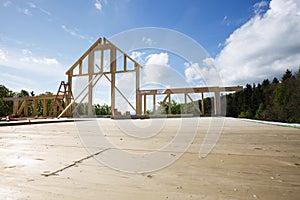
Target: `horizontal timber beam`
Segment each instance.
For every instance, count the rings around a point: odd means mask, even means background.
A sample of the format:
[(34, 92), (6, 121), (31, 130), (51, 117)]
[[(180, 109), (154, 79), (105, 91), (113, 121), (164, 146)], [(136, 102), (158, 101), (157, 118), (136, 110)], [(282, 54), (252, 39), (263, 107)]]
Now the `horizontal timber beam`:
[(217, 87), (217, 86), (215, 87), (204, 87), (186, 88), (182, 88), (164, 89), (158, 89), (144, 90), (140, 90), (140, 93), (144, 95), (165, 94), (175, 94), (192, 93), (219, 92), (242, 91), (241, 90), (244, 88), (241, 86), (221, 87)]

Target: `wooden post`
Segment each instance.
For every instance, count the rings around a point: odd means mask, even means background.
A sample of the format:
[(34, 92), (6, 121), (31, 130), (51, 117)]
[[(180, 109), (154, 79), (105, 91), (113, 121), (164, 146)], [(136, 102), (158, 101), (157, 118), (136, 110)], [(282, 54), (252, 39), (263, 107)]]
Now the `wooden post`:
[(155, 115), (156, 111), (156, 96), (157, 95), (153, 94), (153, 112)]
[(221, 106), (220, 95), (220, 91), (215, 91), (214, 94), (215, 94), (214, 103), (215, 115), (221, 115)]
[(27, 118), (28, 114), (28, 101), (26, 100), (24, 100), (24, 114)]
[(147, 99), (147, 95), (144, 94), (144, 115), (148, 114), (147, 113), (146, 111), (147, 107), (147, 101), (146, 103)]
[(204, 94), (202, 91), (201, 96), (202, 98), (201, 103), (201, 107), (202, 115), (204, 115), (204, 111), (205, 113), (204, 108)]
[(139, 90), (140, 84), (140, 67), (139, 65), (135, 63), (136, 80), (136, 115), (141, 115), (142, 113), (142, 103), (141, 98), (142, 98)]
[(184, 113), (187, 114), (187, 93), (184, 93), (184, 102), (185, 100), (184, 109)]
[[(71, 101), (72, 97), (72, 82), (73, 70), (71, 70), (68, 74), (68, 91), (66, 103), (68, 105), (70, 104), (72, 100)], [(66, 111), (66, 116), (71, 117), (72, 115), (72, 107)]]
[(18, 108), (19, 100), (13, 100), (13, 114), (17, 114)]
[(115, 80), (116, 64), (116, 48), (114, 47), (110, 49), (110, 64), (111, 80), (111, 108), (112, 116), (115, 116), (116, 113), (114, 113), (115, 109)]
[[(88, 78), (89, 83), (92, 81), (94, 72), (94, 51), (91, 51), (89, 55), (88, 56), (88, 70), (89, 80)], [(91, 84), (93, 83), (89, 84), (88, 89), (88, 116), (92, 116), (93, 110), (92, 112), (93, 96), (93, 84)]]
[(168, 94), (168, 114), (171, 114), (171, 94)]
[(47, 102), (48, 100), (47, 99), (43, 99), (43, 117), (46, 117), (47, 115)]

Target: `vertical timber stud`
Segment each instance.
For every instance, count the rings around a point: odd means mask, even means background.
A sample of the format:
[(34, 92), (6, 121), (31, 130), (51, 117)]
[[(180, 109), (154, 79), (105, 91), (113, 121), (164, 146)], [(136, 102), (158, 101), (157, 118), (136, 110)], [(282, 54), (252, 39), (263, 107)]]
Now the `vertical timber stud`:
[(147, 110), (147, 101), (146, 103), (147, 99), (147, 95), (145, 93), (144, 96), (144, 115), (148, 114), (147, 113), (146, 108)]
[[(66, 104), (68, 105), (70, 104), (72, 100), (71, 101), (72, 95), (72, 82), (73, 70), (71, 70), (68, 74), (68, 87), (67, 100)], [(66, 111), (66, 115), (69, 117), (73, 117), (71, 116), (72, 114), (72, 107)]]
[(140, 67), (136, 62), (135, 64), (136, 80), (136, 115), (141, 115), (142, 113), (142, 103), (141, 96), (139, 88), (140, 88)]
[(204, 94), (202, 91), (201, 96), (202, 97), (201, 104), (201, 110), (203, 116), (204, 114)]
[(89, 78), (88, 80), (90, 84), (89, 83), (88, 90), (88, 116), (92, 116), (93, 111), (92, 110), (92, 105), (93, 101), (92, 103), (93, 95), (93, 83), (91, 82), (93, 78), (94, 70), (94, 51), (91, 51), (88, 56), (88, 72)]
[(24, 100), (24, 114), (26, 118), (28, 115), (28, 101), (26, 100)]
[(15, 100), (17, 99), (13, 100), (13, 114), (17, 114), (18, 108), (19, 100)]
[(171, 114), (171, 94), (168, 94), (168, 114)]
[(185, 101), (184, 106), (184, 113), (187, 114), (187, 93), (184, 93), (184, 103)]
[(153, 112), (155, 115), (156, 111), (156, 96), (157, 95), (153, 94)]
[(220, 95), (220, 91), (218, 90), (214, 92), (215, 94), (214, 104), (216, 105), (214, 105), (215, 109), (215, 115), (219, 116), (220, 114), (221, 116), (221, 106)]
[(47, 115), (47, 104), (48, 100), (47, 99), (43, 99), (43, 117), (46, 117)]
[(114, 117), (116, 113), (114, 113), (115, 111), (115, 80), (116, 64), (116, 48), (114, 47), (113, 46), (110, 50), (110, 64), (111, 80), (111, 108), (112, 116)]

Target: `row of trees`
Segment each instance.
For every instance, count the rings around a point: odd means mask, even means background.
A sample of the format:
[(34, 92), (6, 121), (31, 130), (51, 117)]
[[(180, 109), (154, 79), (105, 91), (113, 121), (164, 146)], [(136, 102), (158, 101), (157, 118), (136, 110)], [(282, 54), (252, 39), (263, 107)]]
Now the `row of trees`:
[(227, 116), (233, 117), (237, 117), (255, 119), (275, 121), (290, 122), (300, 122), (300, 67), (297, 72), (293, 74), (291, 70), (286, 70), (280, 81), (275, 77), (271, 83), (267, 78), (262, 83), (257, 85), (253, 84), (254, 85), (247, 84), (245, 88), (241, 91), (233, 94), (226, 95), (227, 107)]

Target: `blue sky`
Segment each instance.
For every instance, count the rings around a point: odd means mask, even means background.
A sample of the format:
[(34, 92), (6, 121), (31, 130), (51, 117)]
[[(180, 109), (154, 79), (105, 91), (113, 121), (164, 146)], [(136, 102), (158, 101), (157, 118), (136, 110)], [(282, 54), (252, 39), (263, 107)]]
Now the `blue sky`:
[[(34, 0), (30, 1), (16, 0), (0, 0), (0, 83), (15, 91), (25, 89), (39, 93), (46, 91), (56, 92), (59, 82), (66, 79), (64, 73), (97, 38), (104, 36), (108, 38), (116, 34), (130, 29), (146, 27), (160, 27), (175, 30), (187, 35), (203, 46), (211, 56), (223, 78), (225, 85), (242, 85), (246, 83), (260, 82), (265, 78), (272, 78), (280, 75), (288, 68), (295, 70), (299, 67), (300, 49), (299, 39), (300, 31), (299, 0), (274, 0), (270, 1), (252, 0), (195, 0), (179, 1), (167, 0), (163, 1), (125, 0), (81, 0), (76, 1), (66, 0)], [(182, 76), (188, 76), (186, 69), (192, 66), (182, 66), (186, 71), (182, 70)], [(288, 36), (288, 41), (282, 40)], [(195, 68), (190, 68), (190, 73)], [(172, 63), (170, 56), (168, 60)], [(252, 52), (257, 50), (257, 54)]]

